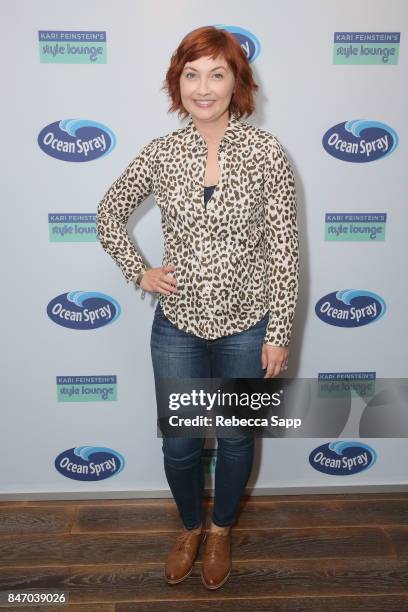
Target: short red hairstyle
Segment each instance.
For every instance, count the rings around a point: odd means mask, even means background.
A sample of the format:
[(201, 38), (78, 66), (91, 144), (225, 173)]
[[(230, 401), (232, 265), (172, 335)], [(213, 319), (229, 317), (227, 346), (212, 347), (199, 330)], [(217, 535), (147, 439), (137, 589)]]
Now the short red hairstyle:
[(235, 92), (232, 97), (229, 108), (230, 113), (236, 114), (239, 118), (244, 115), (249, 116), (255, 111), (254, 94), (258, 87), (254, 80), (251, 67), (244, 51), (235, 36), (226, 30), (210, 26), (204, 26), (194, 30), (185, 36), (172, 56), (171, 60), (162, 89), (167, 92), (172, 102), (168, 112), (178, 112), (179, 118), (185, 118), (189, 114), (182, 104), (180, 92), (180, 77), (185, 64), (207, 55), (215, 59), (219, 56), (223, 56), (234, 74), (235, 80)]

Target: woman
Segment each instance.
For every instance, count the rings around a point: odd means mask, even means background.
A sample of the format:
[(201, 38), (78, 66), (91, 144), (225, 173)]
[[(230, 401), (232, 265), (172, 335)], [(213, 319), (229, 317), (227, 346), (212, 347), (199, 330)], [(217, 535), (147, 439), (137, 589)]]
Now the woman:
[[(101, 244), (121, 268), (127, 282), (133, 281), (144, 290), (159, 294), (151, 332), (151, 355), (156, 382), (165, 377), (206, 378), (271, 378), (287, 368), (288, 348), (298, 292), (298, 240), (294, 175), (284, 150), (275, 136), (240, 120), (254, 111), (253, 94), (257, 89), (247, 57), (234, 36), (227, 31), (213, 27), (202, 27), (188, 34), (172, 56), (164, 87), (172, 101), (170, 112), (178, 111), (180, 117), (191, 116), (188, 125), (149, 142), (108, 190), (98, 207), (97, 228)], [(216, 589), (226, 582), (231, 570), (231, 527), (235, 521), (240, 499), (251, 472), (255, 441), (249, 434), (230, 439), (219, 437), (215, 475), (214, 505), (211, 524), (205, 533), (201, 512), (201, 499), (204, 483), (201, 461), (204, 438), (162, 437), (165, 473), (184, 526), (167, 558), (164, 575), (169, 584), (181, 583), (191, 572), (201, 542), (205, 542), (201, 578), (208, 589)], [(149, 269), (129, 238), (125, 225), (131, 212), (152, 193), (160, 209), (165, 243), (162, 267)]]

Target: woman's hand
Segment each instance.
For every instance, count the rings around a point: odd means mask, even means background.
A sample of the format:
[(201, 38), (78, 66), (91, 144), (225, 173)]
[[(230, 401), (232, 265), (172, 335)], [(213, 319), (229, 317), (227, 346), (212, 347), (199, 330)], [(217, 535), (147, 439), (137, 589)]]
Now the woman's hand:
[(287, 363), (289, 350), (288, 347), (273, 346), (265, 343), (263, 345), (261, 357), (262, 368), (267, 368), (264, 378), (277, 377), (281, 372), (283, 370), (287, 369)]
[(169, 295), (172, 293), (177, 293), (176, 282), (174, 276), (170, 273), (175, 270), (175, 266), (171, 264), (157, 268), (151, 268), (144, 273), (141, 281), (140, 286), (143, 290), (151, 292), (158, 292), (164, 295)]

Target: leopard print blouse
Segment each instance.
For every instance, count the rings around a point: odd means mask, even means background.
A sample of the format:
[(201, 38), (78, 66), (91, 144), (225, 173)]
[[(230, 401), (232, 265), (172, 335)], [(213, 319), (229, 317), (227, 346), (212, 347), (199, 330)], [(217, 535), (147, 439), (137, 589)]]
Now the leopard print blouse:
[(275, 346), (289, 346), (298, 292), (299, 272), (297, 209), (294, 174), (284, 150), (277, 138), (265, 130), (252, 126), (230, 113), (229, 122), (219, 146), (218, 156), (221, 176), (206, 206), (203, 202), (207, 146), (190, 117), (187, 126), (149, 141), (109, 188), (98, 205), (96, 219), (97, 232), (101, 245), (119, 266), (128, 283), (148, 267), (130, 239), (126, 226), (131, 214), (151, 193), (160, 209), (164, 241), (163, 265), (174, 264), (178, 293), (158, 296), (165, 316), (179, 329), (210, 340), (248, 329), (270, 312), (264, 341)]

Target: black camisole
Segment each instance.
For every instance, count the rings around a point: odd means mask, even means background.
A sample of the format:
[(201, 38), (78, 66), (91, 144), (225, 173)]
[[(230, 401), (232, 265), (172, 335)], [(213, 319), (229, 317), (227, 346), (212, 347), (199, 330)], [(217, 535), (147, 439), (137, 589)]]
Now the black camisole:
[(206, 205), (212, 194), (216, 186), (217, 185), (214, 185), (210, 186), (205, 186), (204, 189), (204, 204)]

